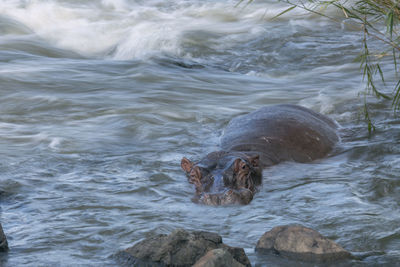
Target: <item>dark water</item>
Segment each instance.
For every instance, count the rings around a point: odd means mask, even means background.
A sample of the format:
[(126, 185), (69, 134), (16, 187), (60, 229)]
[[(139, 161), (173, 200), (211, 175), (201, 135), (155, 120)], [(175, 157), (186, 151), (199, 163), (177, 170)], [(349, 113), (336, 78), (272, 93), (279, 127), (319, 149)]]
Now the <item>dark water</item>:
[[(381, 100), (372, 100), (377, 132), (369, 137), (365, 124), (360, 120), (363, 86), (356, 58), (362, 36), (359, 31), (298, 11), (276, 20), (270, 19), (286, 7), (273, 2), (263, 1), (235, 8), (236, 1), (138, 1), (120, 0), (86, 1), (64, 0), (36, 1), (2, 0), (0, 4), (0, 220), (9, 239), (10, 252), (0, 257), (4, 266), (112, 266), (117, 264), (115, 253), (154, 233), (168, 233), (177, 227), (218, 232), (229, 245), (244, 247), (253, 264), (264, 266), (293, 266), (293, 262), (271, 257), (262, 259), (255, 255), (254, 248), (259, 237), (274, 226), (293, 223), (299, 223), (318, 230), (358, 256), (353, 265), (397, 265), (400, 259), (400, 164), (399, 156), (400, 122)], [(249, 206), (211, 207), (196, 205), (190, 201), (194, 191), (180, 169), (180, 159), (184, 156), (195, 159), (218, 148), (219, 139), (228, 121), (235, 116), (265, 106), (279, 103), (300, 104), (336, 119), (341, 125), (342, 140), (331, 157), (307, 164), (285, 163), (264, 170), (263, 186)]]

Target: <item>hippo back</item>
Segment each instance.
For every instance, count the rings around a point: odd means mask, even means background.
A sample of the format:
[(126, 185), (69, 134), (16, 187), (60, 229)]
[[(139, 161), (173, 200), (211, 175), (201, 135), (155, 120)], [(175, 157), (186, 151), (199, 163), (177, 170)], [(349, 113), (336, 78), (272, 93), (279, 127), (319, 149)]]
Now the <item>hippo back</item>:
[(222, 138), (221, 143), (222, 149), (226, 151), (233, 151), (254, 152), (260, 154), (263, 165), (271, 165), (286, 160), (292, 160), (300, 162), (308, 162), (326, 156), (332, 149), (338, 139), (336, 131), (337, 125), (334, 121), (323, 115), (302, 107), (294, 105), (278, 105), (265, 107), (248, 114), (234, 118), (228, 125)]

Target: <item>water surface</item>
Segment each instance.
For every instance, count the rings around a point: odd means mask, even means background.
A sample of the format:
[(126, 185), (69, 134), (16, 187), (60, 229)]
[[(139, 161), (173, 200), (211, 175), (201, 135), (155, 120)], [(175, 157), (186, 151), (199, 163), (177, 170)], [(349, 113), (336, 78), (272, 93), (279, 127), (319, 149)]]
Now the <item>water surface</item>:
[[(355, 265), (396, 265), (400, 259), (400, 201), (399, 134), (400, 122), (381, 100), (371, 99), (377, 132), (369, 136), (361, 115), (363, 82), (355, 58), (358, 54), (362, 32), (298, 10), (275, 20), (270, 19), (287, 7), (272, 1), (256, 1), (250, 5), (235, 7), (237, 1), (213, 1), (179, 0), (168, 1), (100, 0), (93, 1), (57, 0), (42, 1), (2, 0), (0, 5), (0, 191), (1, 222), (9, 240), (10, 252), (0, 257), (5, 266), (112, 266), (118, 264), (115, 253), (154, 233), (168, 233), (178, 227), (218, 232), (229, 245), (244, 247), (253, 264), (263, 266), (294, 266), (292, 262), (273, 257), (259, 258), (253, 251), (259, 237), (274, 226), (297, 223), (316, 229), (358, 256)], [(248, 206), (216, 207), (201, 206), (191, 202), (194, 190), (180, 169), (180, 159), (185, 156), (195, 160), (217, 148), (224, 128), (231, 118), (267, 105), (283, 103), (299, 104), (329, 116), (340, 122), (342, 141), (330, 157), (307, 164), (289, 162), (265, 169), (262, 189)], [(387, 77), (388, 87), (394, 77)]]

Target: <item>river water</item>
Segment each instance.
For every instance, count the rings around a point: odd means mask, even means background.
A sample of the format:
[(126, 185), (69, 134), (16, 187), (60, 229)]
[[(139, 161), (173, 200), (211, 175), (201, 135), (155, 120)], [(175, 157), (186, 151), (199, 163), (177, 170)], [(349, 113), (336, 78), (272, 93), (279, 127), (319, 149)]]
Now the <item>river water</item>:
[[(259, 237), (274, 226), (297, 223), (316, 229), (358, 256), (353, 265), (396, 265), (400, 260), (400, 198), (399, 121), (383, 100), (371, 99), (371, 111), (378, 130), (370, 136), (362, 119), (363, 85), (358, 62), (354, 61), (359, 52), (362, 33), (357, 29), (297, 10), (277, 19), (270, 19), (288, 7), (274, 1), (255, 1), (247, 6), (236, 1), (158, 0), (1, 0), (0, 5), (0, 220), (9, 239), (10, 252), (0, 257), (4, 266), (114, 266), (119, 264), (116, 253), (153, 234), (170, 232), (178, 227), (218, 232), (229, 245), (243, 247), (254, 266), (294, 266), (292, 262), (273, 257), (260, 258), (253, 251)], [(231, 118), (264, 106), (283, 103), (299, 104), (327, 115), (339, 122), (342, 140), (330, 157), (307, 164), (288, 162), (265, 169), (262, 187), (249, 206), (210, 207), (191, 203), (194, 190), (180, 169), (180, 159), (184, 156), (195, 160), (217, 148), (224, 128)], [(388, 76), (388, 89), (395, 78)]]

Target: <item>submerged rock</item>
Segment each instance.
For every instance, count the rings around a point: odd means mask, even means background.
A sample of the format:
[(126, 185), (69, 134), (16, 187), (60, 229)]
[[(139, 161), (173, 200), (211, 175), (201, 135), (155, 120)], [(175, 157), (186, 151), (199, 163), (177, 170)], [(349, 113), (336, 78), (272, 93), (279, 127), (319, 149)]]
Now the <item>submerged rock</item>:
[(0, 223), (0, 251), (7, 251), (8, 249), (8, 244), (7, 239), (3, 231), (2, 226)]
[[(215, 251), (202, 260), (203, 264), (197, 266), (218, 266), (216, 265), (207, 265), (213, 253), (218, 260), (225, 259), (234, 263), (234, 261), (241, 264), (235, 266), (251, 266), (250, 262), (242, 248), (236, 248), (223, 244), (222, 237), (215, 233), (199, 231), (189, 232), (183, 229), (178, 229), (168, 235), (162, 234), (143, 240), (122, 252), (124, 257), (128, 257), (132, 260), (128, 261), (135, 266), (192, 266), (210, 251), (217, 249), (222, 249), (222, 251)], [(232, 259), (229, 259), (229, 253)]]
[(268, 251), (283, 255), (296, 260), (315, 261), (335, 261), (347, 259), (351, 258), (351, 254), (333, 241), (326, 238), (316, 231), (306, 227), (298, 225), (291, 226), (278, 226), (267, 232), (261, 237), (257, 244), (256, 249), (257, 252)]

